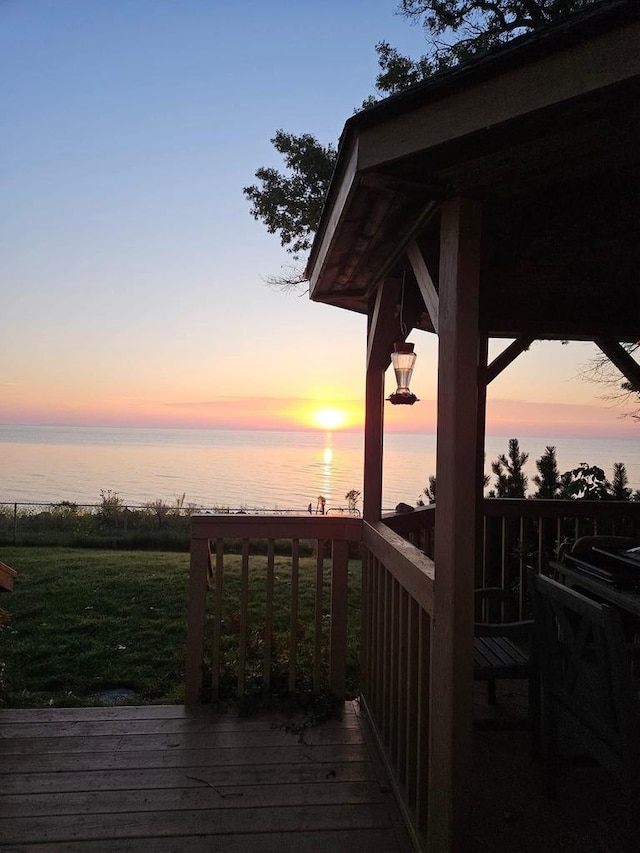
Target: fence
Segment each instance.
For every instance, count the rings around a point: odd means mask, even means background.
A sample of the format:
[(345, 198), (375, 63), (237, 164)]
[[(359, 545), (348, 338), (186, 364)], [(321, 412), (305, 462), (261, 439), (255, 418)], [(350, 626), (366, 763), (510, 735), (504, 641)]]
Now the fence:
[[(117, 495), (107, 493), (100, 504), (79, 504), (68, 501), (54, 503), (42, 502), (0, 502), (0, 545), (31, 545), (81, 547), (137, 548), (189, 550), (190, 519), (193, 512), (229, 515), (274, 516), (300, 515), (304, 510), (258, 508), (184, 505), (178, 500), (173, 506), (158, 500), (143, 504), (124, 504)], [(331, 508), (331, 515), (353, 515), (347, 508)]]

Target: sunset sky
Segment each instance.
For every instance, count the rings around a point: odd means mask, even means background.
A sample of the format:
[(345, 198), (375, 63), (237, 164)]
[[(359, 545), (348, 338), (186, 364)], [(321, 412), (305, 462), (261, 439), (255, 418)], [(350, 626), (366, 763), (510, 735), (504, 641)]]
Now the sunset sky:
[[(281, 165), (269, 141), (276, 129), (315, 133), (323, 142), (336, 141), (347, 118), (371, 91), (376, 71), (375, 43), (383, 38), (413, 56), (425, 48), (421, 31), (394, 14), (395, 0), (328, 0), (324, 4), (280, 0), (227, 3), (199, 0), (6, 0), (0, 4), (1, 219), (0, 423), (251, 428), (326, 428), (332, 413), (313, 419), (318, 409), (341, 411), (343, 428), (361, 428), (365, 346), (365, 317), (274, 292), (263, 281), (291, 262), (275, 237), (252, 219), (242, 191), (259, 165)], [(611, 435), (635, 437), (639, 427), (597, 396), (603, 391), (577, 377), (594, 350), (587, 344), (536, 344), (491, 386), (488, 430), (494, 435)], [(387, 411), (389, 429), (433, 430), (436, 340), (423, 333), (413, 333), (418, 360), (412, 387), (421, 403)]]

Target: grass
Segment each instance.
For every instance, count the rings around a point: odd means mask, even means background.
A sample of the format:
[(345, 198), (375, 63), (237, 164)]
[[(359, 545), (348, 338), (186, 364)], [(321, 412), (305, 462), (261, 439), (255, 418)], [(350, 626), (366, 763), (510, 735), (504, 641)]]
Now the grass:
[[(0, 632), (0, 661), (5, 661), (4, 691), (0, 685), (0, 702), (16, 707), (61, 706), (105, 703), (100, 694), (107, 690), (130, 690), (133, 703), (179, 703), (183, 701), (186, 622), (189, 555), (179, 553), (93, 550), (64, 548), (4, 547), (0, 558), (18, 571), (14, 592), (2, 600), (12, 619)], [(226, 653), (221, 679), (230, 696), (235, 688), (234, 664), (237, 659), (240, 588), (240, 558), (236, 555), (225, 555), (223, 643)], [(266, 593), (266, 561), (262, 555), (250, 560), (248, 667), (256, 689), (260, 686), (264, 637), (264, 605)], [(274, 682), (287, 671), (290, 583), (290, 560), (276, 556), (274, 588)], [(301, 683), (308, 684), (312, 665), (315, 559), (303, 558), (300, 562), (300, 579), (298, 632)], [(359, 591), (359, 562), (350, 563), (348, 680), (352, 691), (357, 688), (357, 662)], [(322, 610), (326, 621), (329, 596), (329, 573), (326, 568)]]

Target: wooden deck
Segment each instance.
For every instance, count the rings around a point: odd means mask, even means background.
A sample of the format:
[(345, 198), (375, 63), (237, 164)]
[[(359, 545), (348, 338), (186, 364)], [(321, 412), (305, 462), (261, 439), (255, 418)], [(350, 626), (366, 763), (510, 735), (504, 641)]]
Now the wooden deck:
[(342, 720), (331, 720), (297, 734), (283, 729), (283, 716), (219, 716), (207, 707), (162, 706), (0, 711), (0, 850), (4, 853), (15, 851), (85, 851), (89, 853), (121, 851), (248, 853), (332, 851), (403, 853), (412, 849), (405, 827), (353, 703), (347, 703)]

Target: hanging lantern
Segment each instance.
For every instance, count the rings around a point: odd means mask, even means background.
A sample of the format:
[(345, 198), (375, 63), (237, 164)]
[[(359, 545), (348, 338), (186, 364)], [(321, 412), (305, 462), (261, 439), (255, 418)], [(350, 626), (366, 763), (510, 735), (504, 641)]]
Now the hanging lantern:
[(404, 343), (394, 343), (394, 351), (391, 356), (392, 362), (396, 377), (397, 389), (388, 399), (393, 405), (401, 404), (406, 405), (413, 405), (418, 399), (415, 394), (411, 393), (409, 386), (411, 379), (416, 359), (416, 355), (414, 352), (414, 344), (406, 342)]

